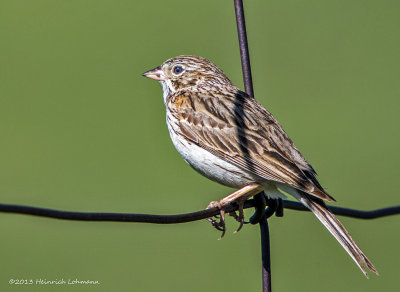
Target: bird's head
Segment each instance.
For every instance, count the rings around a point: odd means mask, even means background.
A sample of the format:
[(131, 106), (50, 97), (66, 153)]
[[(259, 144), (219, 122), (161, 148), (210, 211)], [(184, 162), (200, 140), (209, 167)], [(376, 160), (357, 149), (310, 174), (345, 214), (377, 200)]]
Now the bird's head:
[(231, 82), (219, 68), (211, 62), (201, 57), (184, 55), (169, 59), (158, 67), (143, 73), (143, 76), (159, 81), (163, 88), (164, 99), (178, 91), (185, 90), (206, 90), (208, 91), (217, 90), (221, 91), (222, 87), (233, 86)]

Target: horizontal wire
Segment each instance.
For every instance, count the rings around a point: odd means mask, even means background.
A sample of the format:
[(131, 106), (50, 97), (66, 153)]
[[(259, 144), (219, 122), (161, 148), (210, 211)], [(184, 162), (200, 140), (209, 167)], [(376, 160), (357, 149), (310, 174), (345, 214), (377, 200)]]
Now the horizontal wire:
[[(88, 212), (76, 212), (20, 205), (6, 204), (0, 204), (0, 212), (9, 213), (13, 213), (31, 215), (66, 220), (89, 221), (131, 222), (135, 222), (161, 224), (169, 224), (190, 222), (211, 217), (219, 214), (218, 208), (212, 208), (195, 212), (182, 214), (168, 215), (143, 214), (131, 213), (110, 213)], [(349, 217), (363, 219), (373, 219), (393, 215), (400, 214), (400, 206), (396, 206), (367, 211), (338, 207), (328, 206), (329, 210), (334, 214)], [(298, 202), (283, 200), (283, 208), (300, 211), (310, 211), (304, 206)], [(238, 207), (236, 203), (232, 203), (225, 208), (226, 213), (237, 211)], [(252, 199), (245, 202), (244, 208), (249, 208), (254, 207), (254, 200)]]

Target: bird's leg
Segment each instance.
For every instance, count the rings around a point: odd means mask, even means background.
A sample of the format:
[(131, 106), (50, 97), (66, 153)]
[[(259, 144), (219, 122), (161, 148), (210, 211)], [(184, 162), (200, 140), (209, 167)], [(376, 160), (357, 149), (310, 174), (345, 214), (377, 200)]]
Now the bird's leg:
[(254, 188), (247, 193), (237, 199), (236, 202), (238, 205), (238, 216), (235, 211), (229, 214), (235, 218), (235, 220), (239, 222), (239, 226), (235, 232), (233, 233), (236, 233), (240, 231), (243, 226), (244, 222), (244, 211), (243, 209), (245, 201), (250, 198), (254, 196), (259, 193), (262, 189), (261, 186)]
[(253, 196), (262, 190), (262, 187), (258, 184), (253, 183), (246, 186), (242, 188), (227, 196), (219, 201), (213, 201), (208, 205), (207, 209), (217, 207), (220, 211), (220, 221), (218, 222), (212, 218), (206, 219), (211, 222), (214, 227), (222, 231), (221, 239), (225, 233), (225, 218), (224, 220), (225, 210), (226, 206), (235, 201), (238, 203), (239, 207), (238, 211), (239, 215), (236, 215), (236, 213), (230, 213), (240, 224), (239, 228), (235, 231), (237, 232), (241, 229), (243, 225), (244, 217), (243, 206), (245, 201), (249, 198)]

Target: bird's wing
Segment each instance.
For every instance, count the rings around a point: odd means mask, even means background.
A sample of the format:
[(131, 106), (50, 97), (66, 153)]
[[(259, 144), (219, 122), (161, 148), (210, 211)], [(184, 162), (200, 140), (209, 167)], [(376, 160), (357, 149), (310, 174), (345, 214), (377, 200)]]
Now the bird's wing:
[(179, 127), (184, 138), (208, 151), (218, 157), (258, 176), (262, 179), (271, 180), (288, 184), (293, 187), (319, 198), (330, 201), (335, 200), (325, 192), (315, 177), (315, 171), (300, 153), (280, 125), (264, 107), (241, 91), (235, 93), (214, 95), (209, 93), (205, 94), (181, 92), (173, 95), (167, 104), (170, 111), (179, 122)]

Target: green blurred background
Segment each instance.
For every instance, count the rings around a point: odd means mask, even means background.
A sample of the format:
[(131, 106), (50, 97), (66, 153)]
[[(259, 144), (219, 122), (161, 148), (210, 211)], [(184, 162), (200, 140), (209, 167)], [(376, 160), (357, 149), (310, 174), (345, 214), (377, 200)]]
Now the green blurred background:
[[(128, 212), (163, 214), (185, 213), (202, 209), (212, 200), (217, 200), (232, 191), (204, 178), (191, 169), (180, 157), (169, 140), (160, 85), (142, 77), (141, 73), (162, 63), (165, 59), (181, 54), (199, 55), (214, 61), (242, 89), (242, 77), (232, 1), (164, 1), (0, 0), (0, 202), (79, 211)], [(273, 113), (320, 175), (320, 181), (337, 200), (339, 206), (369, 209), (399, 204), (398, 193), (400, 154), (399, 108), (400, 104), (400, 2), (363, 0), (351, 1), (263, 1), (247, 0), (245, 8), (256, 98)], [(259, 232), (257, 227), (247, 226), (237, 235), (230, 234), (237, 225), (229, 218), (229, 231), (223, 240), (218, 241), (219, 234), (205, 221), (165, 226), (130, 223), (73, 222), (11, 214), (0, 214), (1, 245), (0, 290), (97, 291), (261, 291)], [(369, 221), (345, 218), (341, 219), (356, 240), (377, 267), (381, 276), (366, 280), (347, 254), (311, 214), (287, 211), (283, 219), (271, 218), (270, 223), (272, 251), (273, 287), (275, 291), (398, 291), (399, 253), (399, 216)], [(18, 287), (8, 284), (9, 279), (87, 279), (100, 281), (98, 286), (40, 285)]]

